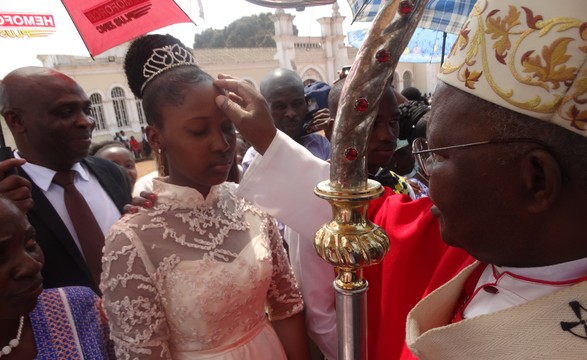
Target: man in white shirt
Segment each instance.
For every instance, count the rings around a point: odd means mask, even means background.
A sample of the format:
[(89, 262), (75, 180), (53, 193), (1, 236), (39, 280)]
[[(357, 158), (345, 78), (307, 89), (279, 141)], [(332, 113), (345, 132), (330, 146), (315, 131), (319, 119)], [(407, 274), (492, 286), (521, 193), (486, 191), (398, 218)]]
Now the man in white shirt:
[[(333, 301), (323, 301), (334, 297), (334, 290), (330, 288), (324, 288), (323, 284), (332, 282), (334, 275), (331, 267), (320, 259), (318, 255), (314, 252), (309, 255), (315, 258), (302, 262), (299, 255), (307, 256), (307, 245), (311, 244), (311, 238), (301, 238), (299, 233), (280, 223), (279, 228), (287, 245), (290, 261), (304, 298), (305, 304), (306, 326), (310, 337), (328, 359), (337, 360), (336, 316)], [(286, 134), (292, 139), (303, 146), (319, 159), (326, 160), (330, 159), (330, 143), (326, 138), (315, 131), (323, 129), (327, 124), (330, 117), (329, 109), (321, 109), (313, 113), (314, 117), (310, 123), (312, 132), (307, 133), (303, 125), (309, 114), (304, 92), (304, 87), (301, 77), (295, 72), (288, 69), (275, 69), (266, 74), (260, 85), (260, 91), (267, 103), (275, 126)], [(244, 172), (256, 155), (255, 149), (251, 146), (244, 155), (242, 164)], [(303, 172), (303, 167), (296, 171)], [(283, 190), (288, 191), (287, 185)]]
[[(15, 158), (27, 160), (18, 170), (19, 175), (30, 181), (34, 206), (27, 214), (31, 223), (36, 230), (37, 240), (45, 255), (46, 261), (43, 270), (44, 286), (48, 288), (77, 285), (88, 286), (98, 293), (99, 261), (104, 235), (121, 215), (124, 205), (130, 203), (130, 183), (127, 175), (118, 166), (107, 160), (87, 156), (95, 123), (90, 114), (90, 102), (82, 88), (72, 79), (54, 70), (40, 67), (25, 67), (13, 71), (6, 76), (0, 86), (0, 111), (12, 133), (16, 143)], [(94, 219), (86, 219), (99, 226), (89, 249), (95, 249), (89, 253), (83, 252), (84, 245), (79, 239), (88, 237), (90, 230), (89, 226), (82, 231), (77, 231), (65, 204), (63, 187), (53, 182), (54, 176), (61, 171), (74, 171), (73, 184), (90, 208)], [(88, 266), (87, 260), (92, 257), (92, 265)]]

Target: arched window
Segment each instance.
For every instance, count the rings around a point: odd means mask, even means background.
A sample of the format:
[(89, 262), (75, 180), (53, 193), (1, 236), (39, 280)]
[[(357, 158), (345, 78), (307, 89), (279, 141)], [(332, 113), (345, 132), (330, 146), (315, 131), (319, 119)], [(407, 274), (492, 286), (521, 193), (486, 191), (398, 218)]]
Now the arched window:
[(407, 71), (406, 70), (403, 74), (403, 88), (411, 87), (412, 85), (412, 76), (411, 72)]
[(126, 106), (125, 99), (125, 94), (124, 90), (120, 87), (116, 87), (112, 89), (111, 94), (112, 99), (118, 128), (126, 127), (130, 126), (129, 122), (128, 113)]
[(90, 112), (96, 123), (95, 130), (106, 130), (106, 123), (105, 119), (104, 112), (102, 97), (99, 93), (95, 93), (90, 96), (90, 100), (91, 104), (90, 108)]
[(402, 89), (399, 89), (399, 74), (396, 72), (394, 72), (392, 83), (394, 89), (399, 92)]
[(321, 76), (319, 72), (315, 69), (314, 68), (310, 68), (306, 70), (305, 70), (301, 77), (303, 78), (301, 79), (305, 79), (304, 82), (310, 79), (314, 80), (315, 81), (324, 81)]
[(143, 109), (142, 100), (135, 97), (135, 102), (136, 104), (139, 121), (140, 124), (142, 125), (146, 125), (146, 119), (145, 114)]

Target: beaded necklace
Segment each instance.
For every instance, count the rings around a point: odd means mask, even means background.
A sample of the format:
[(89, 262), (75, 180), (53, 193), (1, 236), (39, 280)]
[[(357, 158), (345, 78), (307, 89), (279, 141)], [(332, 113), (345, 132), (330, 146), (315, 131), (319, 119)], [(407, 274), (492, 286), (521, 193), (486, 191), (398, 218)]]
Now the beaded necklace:
[(12, 350), (18, 346), (19, 346), (22, 334), (22, 332), (24, 324), (24, 316), (21, 316), (20, 319), (19, 326), (17, 332), (17, 334), (15, 338), (9, 341), (8, 345), (5, 346), (1, 349), (0, 354), (0, 358), (9, 355), (12, 351)]

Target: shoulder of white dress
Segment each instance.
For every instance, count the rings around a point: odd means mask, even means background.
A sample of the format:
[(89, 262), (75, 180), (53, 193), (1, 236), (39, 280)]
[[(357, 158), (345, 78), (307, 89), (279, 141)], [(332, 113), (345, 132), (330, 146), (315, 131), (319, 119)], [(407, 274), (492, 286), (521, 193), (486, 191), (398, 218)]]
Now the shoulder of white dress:
[(254, 203), (243, 197), (237, 194), (238, 184), (233, 183), (229, 182), (225, 182), (223, 187), (226, 191), (234, 200), (236, 205), (242, 208), (243, 211), (250, 211), (258, 216), (263, 217), (269, 217), (269, 215)]

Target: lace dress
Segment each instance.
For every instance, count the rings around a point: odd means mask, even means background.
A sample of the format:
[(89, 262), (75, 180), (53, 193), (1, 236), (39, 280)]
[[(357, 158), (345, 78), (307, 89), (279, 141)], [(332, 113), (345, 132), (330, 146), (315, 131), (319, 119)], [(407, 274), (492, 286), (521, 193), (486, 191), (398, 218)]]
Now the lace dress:
[(153, 192), (158, 195), (157, 205), (152, 209), (143, 209), (118, 221), (107, 236), (103, 260), (101, 288), (118, 359), (286, 359), (285, 354), (280, 342), (269, 321), (284, 319), (302, 311), (303, 303), (273, 219), (249, 202), (235, 195), (236, 185), (228, 182), (213, 187), (205, 200), (195, 189), (167, 184), (163, 178), (154, 180)]

